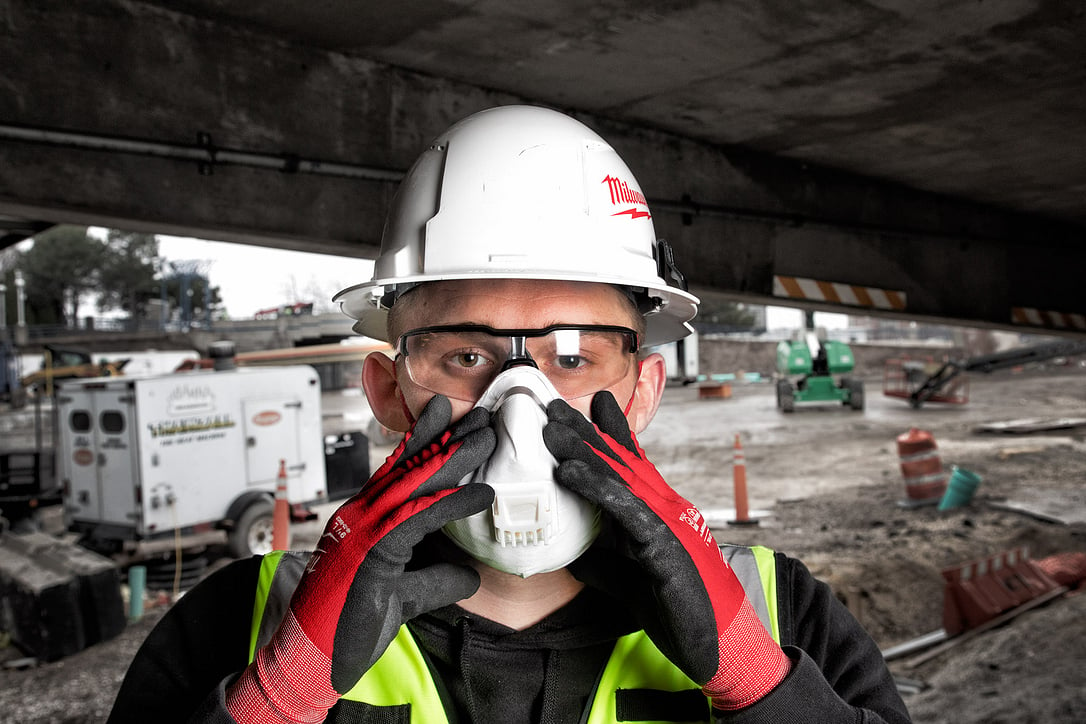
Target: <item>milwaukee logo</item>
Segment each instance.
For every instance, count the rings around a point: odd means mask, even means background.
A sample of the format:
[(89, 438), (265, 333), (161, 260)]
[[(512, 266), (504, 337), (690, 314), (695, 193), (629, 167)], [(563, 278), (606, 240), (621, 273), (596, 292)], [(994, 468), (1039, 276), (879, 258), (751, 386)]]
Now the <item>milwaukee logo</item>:
[(687, 524), (697, 535), (704, 543), (709, 544), (714, 542), (707, 522), (699, 511), (695, 507), (691, 507), (679, 514), (679, 521)]
[(648, 204), (643, 194), (639, 191), (630, 187), (628, 183), (608, 174), (601, 182), (607, 184), (612, 204), (616, 206), (632, 204), (642, 206), (645, 210), (630, 208), (615, 212), (612, 216), (627, 215), (632, 219), (643, 218), (651, 218), (651, 214), (647, 211)]

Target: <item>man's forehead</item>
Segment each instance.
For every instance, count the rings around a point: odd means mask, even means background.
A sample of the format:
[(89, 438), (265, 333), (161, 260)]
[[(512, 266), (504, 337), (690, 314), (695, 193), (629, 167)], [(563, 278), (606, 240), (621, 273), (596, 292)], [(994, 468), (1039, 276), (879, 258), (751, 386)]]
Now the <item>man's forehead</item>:
[(429, 324), (454, 324), (485, 323), (494, 326), (543, 326), (559, 323), (629, 324), (631, 315), (629, 303), (618, 289), (606, 284), (552, 280), (500, 279), (448, 280), (428, 283), (413, 290), (401, 300), (407, 302), (404, 321), (413, 326), (418, 322)]

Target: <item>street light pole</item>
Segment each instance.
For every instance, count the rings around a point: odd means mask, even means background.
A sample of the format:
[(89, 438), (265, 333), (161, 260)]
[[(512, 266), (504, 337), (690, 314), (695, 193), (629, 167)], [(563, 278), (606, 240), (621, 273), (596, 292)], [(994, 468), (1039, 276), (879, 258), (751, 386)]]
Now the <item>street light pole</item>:
[(17, 316), (17, 327), (26, 327), (25, 314), (25, 281), (20, 270), (15, 270), (15, 277), (16, 296)]
[(15, 343), (20, 346), (26, 345), (28, 338), (28, 331), (26, 326), (25, 313), (25, 282), (21, 270), (15, 270), (14, 275), (14, 280), (16, 291), (17, 323), (15, 333)]

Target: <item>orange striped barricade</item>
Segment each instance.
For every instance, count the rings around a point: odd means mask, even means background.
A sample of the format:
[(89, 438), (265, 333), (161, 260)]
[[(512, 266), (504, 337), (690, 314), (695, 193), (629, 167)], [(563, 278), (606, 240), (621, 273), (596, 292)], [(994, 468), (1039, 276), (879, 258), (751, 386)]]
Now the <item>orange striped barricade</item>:
[(949, 637), (981, 625), (1005, 612), (1060, 588), (1029, 556), (1028, 546), (1020, 546), (989, 557), (967, 562), (941, 571), (945, 582), (944, 595), (943, 627)]
[(900, 465), (906, 488), (906, 499), (899, 503), (904, 507), (914, 507), (939, 503), (947, 487), (947, 476), (938, 453), (936, 442), (930, 432), (914, 428), (896, 438), (899, 455)]

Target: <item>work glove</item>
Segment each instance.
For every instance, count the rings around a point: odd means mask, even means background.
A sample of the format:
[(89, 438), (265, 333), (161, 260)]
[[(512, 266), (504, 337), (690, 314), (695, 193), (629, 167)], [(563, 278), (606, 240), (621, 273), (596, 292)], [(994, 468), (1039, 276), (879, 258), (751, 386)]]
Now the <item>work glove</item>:
[(668, 486), (640, 448), (612, 394), (603, 391), (594, 396), (591, 407), (592, 423), (561, 399), (548, 405), (548, 422), (543, 433), (547, 447), (558, 461), (556, 481), (598, 505), (612, 522), (625, 549), (625, 556), (596, 544), (568, 567), (576, 578), (627, 603), (656, 647), (709, 695), (716, 709), (733, 710), (749, 706), (767, 694), (790, 670), (790, 661), (762, 624), (697, 509)]
[(357, 494), (332, 514), (299, 582), (283, 620), (269, 644), (258, 651), (252, 663), (227, 693), (226, 708), (237, 722), (323, 722), (328, 709), (361, 678), (386, 649), (403, 623), (422, 613), (470, 597), (479, 587), (479, 575), (468, 567), (445, 563), (405, 572), (414, 546), (426, 535), (454, 520), (485, 510), (493, 501), (494, 491), (485, 484), (457, 485), (489, 457), (496, 445), (487, 410), (475, 407), (450, 432), (451, 407), (447, 398), (438, 395), (429, 401), (411, 432)]

